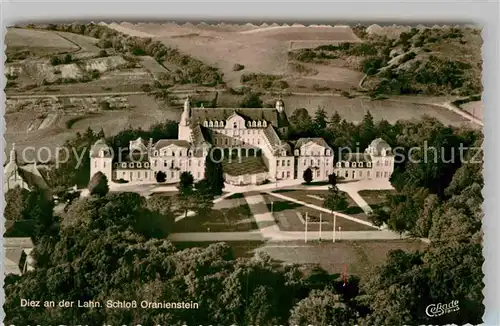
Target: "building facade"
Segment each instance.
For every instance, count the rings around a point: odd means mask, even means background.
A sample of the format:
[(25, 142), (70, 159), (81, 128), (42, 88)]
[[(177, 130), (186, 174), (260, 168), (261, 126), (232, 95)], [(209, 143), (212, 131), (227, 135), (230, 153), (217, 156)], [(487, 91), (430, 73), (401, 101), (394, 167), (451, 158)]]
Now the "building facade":
[[(178, 139), (145, 140), (140, 138), (130, 142), (126, 156), (117, 158), (104, 140), (97, 141), (90, 151), (91, 167), (91, 176), (99, 171), (106, 175), (109, 180), (122, 180), (130, 182), (150, 183), (159, 182), (174, 183), (179, 182), (182, 172), (189, 171), (196, 181), (203, 179), (205, 172), (205, 160), (221, 157), (226, 182), (238, 185), (263, 183), (267, 180), (273, 182), (283, 180), (302, 179), (304, 171), (309, 168), (313, 171), (313, 181), (328, 180), (328, 175), (334, 173), (341, 178), (352, 179), (389, 178), (393, 168), (393, 162), (390, 147), (382, 140), (375, 140), (364, 153), (373, 164), (369, 166), (348, 161), (340, 161), (335, 166), (333, 149), (321, 138), (301, 138), (293, 143), (282, 140), (290, 127), (282, 98), (278, 98), (274, 108), (216, 108), (192, 107), (189, 96), (185, 101), (178, 132)], [(371, 173), (358, 173), (370, 169)], [(217, 150), (219, 155), (214, 155)]]

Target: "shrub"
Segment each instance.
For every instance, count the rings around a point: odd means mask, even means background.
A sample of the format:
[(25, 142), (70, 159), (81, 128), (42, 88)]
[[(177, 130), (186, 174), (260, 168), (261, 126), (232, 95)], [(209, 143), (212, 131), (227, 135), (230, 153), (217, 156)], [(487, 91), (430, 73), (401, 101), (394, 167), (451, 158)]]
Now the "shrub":
[(51, 65), (54, 66), (61, 64), (61, 62), (60, 58), (56, 56), (52, 56), (50, 60)]
[(88, 185), (88, 189), (90, 194), (93, 195), (97, 195), (95, 196), (101, 197), (105, 196), (109, 191), (108, 182), (107, 178), (103, 173), (99, 171), (93, 175)]
[(240, 71), (244, 69), (246, 67), (243, 65), (239, 64), (235, 64), (232, 69), (234, 71)]
[(101, 57), (107, 57), (108, 55), (107, 51), (103, 49), (99, 51), (98, 56)]

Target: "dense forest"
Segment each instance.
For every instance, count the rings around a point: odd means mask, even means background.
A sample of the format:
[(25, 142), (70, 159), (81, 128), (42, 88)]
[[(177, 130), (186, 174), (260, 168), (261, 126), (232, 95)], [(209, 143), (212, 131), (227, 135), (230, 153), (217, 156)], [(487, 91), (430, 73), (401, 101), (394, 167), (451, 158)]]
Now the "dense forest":
[[(430, 244), (424, 252), (392, 251), (384, 264), (363, 280), (351, 274), (345, 286), (339, 274), (332, 275), (318, 268), (305, 275), (299, 266), (283, 266), (264, 254), (259, 254), (252, 258), (235, 257), (229, 245), (222, 243), (198, 248), (182, 249), (164, 239), (172, 220), (172, 206), (165, 197), (143, 198), (134, 193), (102, 194), (75, 200), (61, 216), (26, 214), (25, 203), (47, 212), (47, 200), (39, 196), (12, 193), (7, 196), (7, 207), (17, 207), (14, 219), (33, 219), (38, 227), (34, 237), (36, 269), (21, 276), (6, 277), (6, 322), (15, 325), (74, 322), (92, 324), (146, 324), (193, 325), (198, 324), (235, 325), (327, 325), (397, 325), (480, 323), (483, 314), (482, 231), (482, 154), (473, 162), (474, 147), (481, 148), (483, 136), (480, 132), (465, 128), (446, 127), (434, 118), (424, 117), (421, 121), (375, 122), (369, 112), (359, 126), (342, 120), (338, 114), (328, 117), (320, 108), (312, 118), (305, 109), (298, 109), (291, 117), (292, 128), (287, 137), (291, 140), (301, 137), (323, 136), (335, 150), (343, 146), (366, 147), (373, 138), (382, 137), (393, 147), (410, 148), (426, 143), (442, 150), (448, 160), (416, 163), (406, 159), (400, 161), (391, 179), (397, 191), (372, 217), (374, 222), (386, 223), (392, 230), (430, 239)], [(191, 301), (199, 303), (199, 309), (181, 309), (33, 308), (19, 307), (21, 298), (36, 300), (95, 300), (104, 302), (108, 300)], [(175, 123), (167, 122), (156, 126), (149, 131), (131, 130), (107, 138), (113, 147), (128, 145), (128, 141), (137, 137), (154, 138), (176, 135)], [(460, 311), (431, 319), (425, 313), (425, 307), (432, 303), (446, 303), (454, 300), (460, 301)], [(70, 169), (70, 163), (52, 172), (59, 185), (70, 184), (84, 174)], [(90, 131), (76, 137), (72, 145), (86, 146), (104, 134)], [(461, 145), (468, 148), (461, 161), (457, 148)]]

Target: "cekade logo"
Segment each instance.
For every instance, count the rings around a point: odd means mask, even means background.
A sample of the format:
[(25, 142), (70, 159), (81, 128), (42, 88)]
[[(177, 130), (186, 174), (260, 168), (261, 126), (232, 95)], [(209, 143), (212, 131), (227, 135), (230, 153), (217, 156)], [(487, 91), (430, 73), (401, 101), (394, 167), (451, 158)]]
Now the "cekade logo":
[(457, 311), (460, 309), (458, 304), (459, 304), (458, 300), (454, 300), (447, 304), (440, 304), (442, 303), (428, 305), (426, 309), (426, 314), (430, 317), (438, 317), (443, 315), (446, 314)]

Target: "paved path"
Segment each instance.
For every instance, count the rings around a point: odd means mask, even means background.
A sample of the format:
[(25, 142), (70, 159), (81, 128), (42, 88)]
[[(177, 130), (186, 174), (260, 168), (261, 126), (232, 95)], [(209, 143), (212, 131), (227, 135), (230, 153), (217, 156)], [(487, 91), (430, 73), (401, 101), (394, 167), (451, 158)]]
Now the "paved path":
[(212, 242), (235, 241), (263, 241), (264, 239), (260, 231), (251, 231), (247, 232), (204, 232), (182, 233), (173, 233), (168, 236), (168, 240), (175, 242)]
[(280, 230), (271, 212), (267, 209), (267, 204), (263, 196), (259, 194), (245, 194), (245, 199), (247, 203), (263, 237), (268, 238), (275, 238), (279, 237)]
[(481, 120), (469, 113), (457, 107), (450, 102), (446, 102), (441, 104), (435, 104), (438, 106), (443, 107), (459, 115), (480, 126), (484, 126), (484, 124)]

